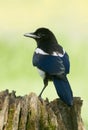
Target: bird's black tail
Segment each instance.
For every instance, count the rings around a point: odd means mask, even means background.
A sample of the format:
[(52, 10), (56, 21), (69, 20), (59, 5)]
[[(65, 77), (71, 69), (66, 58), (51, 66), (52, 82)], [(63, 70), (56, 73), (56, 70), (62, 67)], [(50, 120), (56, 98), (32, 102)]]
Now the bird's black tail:
[(55, 77), (53, 78), (53, 82), (55, 86), (57, 93), (62, 101), (66, 103), (67, 105), (72, 106), (73, 104), (73, 94), (69, 83), (67, 78), (66, 77), (66, 81), (61, 79), (59, 79)]

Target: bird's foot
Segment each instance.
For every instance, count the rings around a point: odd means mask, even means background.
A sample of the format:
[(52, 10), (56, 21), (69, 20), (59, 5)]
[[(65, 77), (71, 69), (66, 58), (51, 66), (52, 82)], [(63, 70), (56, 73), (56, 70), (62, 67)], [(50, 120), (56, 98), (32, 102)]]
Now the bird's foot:
[(40, 94), (38, 97), (38, 98), (43, 105), (44, 100), (42, 98)]

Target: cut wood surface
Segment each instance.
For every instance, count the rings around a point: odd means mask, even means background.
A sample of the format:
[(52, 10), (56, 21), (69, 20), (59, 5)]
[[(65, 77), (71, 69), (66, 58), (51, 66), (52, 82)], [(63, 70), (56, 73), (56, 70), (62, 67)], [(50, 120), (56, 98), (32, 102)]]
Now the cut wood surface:
[(83, 101), (78, 97), (74, 97), (74, 105), (71, 107), (69, 107), (65, 104), (59, 99), (56, 99), (50, 102), (49, 103), (48, 99), (44, 100), (45, 99), (39, 99), (37, 95), (34, 93), (30, 93), (29, 95), (21, 96), (17, 96), (15, 95), (15, 91), (12, 91), (10, 94), (8, 90), (6, 90), (1, 92), (0, 93), (0, 130), (85, 130), (81, 116), (81, 111), (82, 103)]

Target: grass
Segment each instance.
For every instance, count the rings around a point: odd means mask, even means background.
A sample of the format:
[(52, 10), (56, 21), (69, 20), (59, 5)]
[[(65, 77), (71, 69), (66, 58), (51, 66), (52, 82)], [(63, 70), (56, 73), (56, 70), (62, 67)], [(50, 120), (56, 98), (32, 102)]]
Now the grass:
[[(41, 79), (37, 73), (37, 69), (32, 66), (32, 58), (33, 52), (36, 46), (35, 44), (29, 43), (29, 40), (19, 40), (15, 42), (17, 43), (12, 44), (11, 42), (13, 41), (4, 40), (0, 40), (0, 91), (5, 90), (3, 89), (8, 89), (11, 91), (16, 89), (17, 95), (23, 95), (27, 94), (31, 92), (34, 92), (38, 94), (41, 90), (43, 84)], [(88, 86), (87, 79), (87, 70), (88, 72), (87, 66), (88, 62), (87, 53), (88, 46), (85, 42), (85, 44), (81, 43), (74, 46), (69, 44), (69, 49), (65, 42), (64, 41), (63, 45), (66, 49), (68, 52), (70, 56), (71, 66), (71, 71), (69, 77), (68, 77), (74, 93), (74, 96), (78, 96), (81, 97), (84, 102), (82, 110), (82, 116), (85, 123), (87, 130), (88, 128), (88, 109), (87, 111), (88, 105), (88, 89), (87, 84)], [(52, 83), (50, 83), (48, 87), (46, 89), (43, 95), (43, 99), (44, 98), (48, 97), (51, 101), (52, 100), (57, 97), (57, 95), (54, 87)], [(47, 92), (49, 91), (50, 93)], [(32, 42), (34, 42), (33, 40)], [(52, 86), (52, 90), (51, 88)]]

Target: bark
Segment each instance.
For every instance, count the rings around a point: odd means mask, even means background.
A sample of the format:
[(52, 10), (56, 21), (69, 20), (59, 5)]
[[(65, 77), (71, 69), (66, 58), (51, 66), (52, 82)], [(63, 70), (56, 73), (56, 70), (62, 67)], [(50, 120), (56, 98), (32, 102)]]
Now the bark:
[(17, 96), (15, 95), (15, 91), (12, 91), (12, 93), (8, 93), (10, 92), (7, 90), (0, 92), (0, 130), (85, 130), (81, 116), (81, 109), (83, 101), (78, 97), (74, 97), (74, 105), (71, 107), (69, 107), (65, 104), (59, 99), (56, 99), (50, 102), (49, 103), (48, 99), (44, 100), (45, 99), (39, 99), (35, 93), (31, 93), (22, 97), (21, 96)]

